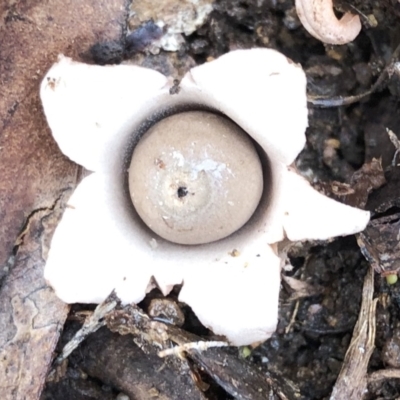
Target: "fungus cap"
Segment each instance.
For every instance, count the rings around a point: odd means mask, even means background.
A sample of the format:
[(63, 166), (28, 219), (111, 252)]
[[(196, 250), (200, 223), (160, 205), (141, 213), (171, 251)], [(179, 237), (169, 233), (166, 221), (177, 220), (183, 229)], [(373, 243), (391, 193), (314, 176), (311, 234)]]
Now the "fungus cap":
[[(92, 303), (102, 302), (114, 288), (124, 303), (141, 301), (155, 283), (166, 295), (175, 284), (183, 284), (179, 298), (190, 305), (202, 323), (218, 334), (224, 335), (236, 346), (265, 340), (274, 332), (277, 321), (281, 261), (276, 252), (276, 244), (286, 236), (291, 240), (321, 239), (358, 232), (364, 228), (370, 218), (368, 213), (336, 202), (318, 193), (289, 166), (305, 144), (305, 130), (307, 126), (306, 79), (301, 68), (276, 51), (268, 49), (251, 49), (231, 52), (214, 61), (192, 69), (181, 81), (179, 94), (169, 94), (172, 82), (157, 72), (139, 67), (123, 65), (103, 67), (78, 63), (62, 56), (46, 75), (41, 87), (41, 96), (45, 113), (53, 135), (63, 152), (71, 159), (94, 172), (80, 183), (72, 196), (53, 238), (45, 270), (45, 277), (61, 299), (69, 303), (80, 302)], [(133, 149), (139, 137), (157, 121), (188, 105), (197, 108), (207, 108), (223, 114), (243, 129), (259, 146), (263, 169), (264, 189), (259, 205), (249, 221), (239, 230), (223, 239), (206, 244), (188, 246), (172, 243), (155, 234), (142, 221), (133, 208), (126, 185), (128, 168)], [(329, 224), (324, 223), (328, 215)]]
[(253, 144), (245, 132), (226, 117), (203, 111), (189, 111), (172, 115), (155, 124), (144, 135), (134, 149), (129, 171), (129, 188), (132, 201), (138, 214), (150, 229), (165, 239), (175, 243), (186, 244), (200, 244), (212, 242), (224, 238), (237, 231), (250, 219), (258, 205), (263, 191), (263, 175), (261, 162)]

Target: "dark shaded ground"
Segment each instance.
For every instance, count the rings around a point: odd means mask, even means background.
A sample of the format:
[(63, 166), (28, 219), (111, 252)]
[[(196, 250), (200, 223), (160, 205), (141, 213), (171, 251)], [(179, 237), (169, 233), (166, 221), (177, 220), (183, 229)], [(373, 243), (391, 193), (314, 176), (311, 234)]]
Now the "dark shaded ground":
[[(191, 66), (236, 48), (265, 47), (276, 48), (303, 66), (307, 74), (309, 94), (329, 96), (358, 94), (368, 90), (390, 59), (392, 53), (400, 42), (400, 4), (395, 0), (337, 2), (341, 10), (349, 10), (351, 4), (364, 16), (375, 16), (377, 27), (370, 26), (367, 19), (363, 16), (364, 29), (355, 42), (341, 47), (326, 46), (310, 36), (301, 28), (294, 11), (292, 1), (218, 0), (208, 22), (186, 39), (184, 47), (176, 54), (143, 55), (130, 50), (124, 53), (124, 43), (110, 47), (112, 54), (106, 49), (97, 46), (96, 61), (119, 60), (128, 56), (141, 64), (179, 77)], [(324, 399), (329, 397), (346, 353), (359, 312), (363, 278), (368, 267), (354, 237), (347, 237), (295, 252), (291, 260), (295, 269), (287, 274), (307, 282), (319, 288), (319, 294), (298, 300), (290, 300), (292, 291), (285, 287), (281, 294), (281, 310), (278, 330), (271, 339), (253, 351), (247, 360), (262, 371), (277, 371), (297, 384), (304, 399)], [(352, 174), (373, 157), (381, 157), (384, 169), (390, 166), (395, 149), (388, 138), (385, 128), (390, 128), (395, 134), (400, 135), (399, 97), (400, 93), (400, 72), (394, 71), (387, 87), (364, 100), (348, 107), (321, 109), (310, 106), (310, 126), (307, 132), (307, 146), (297, 160), (298, 168), (313, 181), (333, 181), (349, 182)], [(128, 394), (130, 389), (121, 380), (121, 374), (114, 375), (119, 360), (115, 355), (126, 346), (135, 361), (140, 357), (140, 350), (127, 338), (99, 330), (71, 358), (64, 377), (57, 383), (49, 383), (41, 399), (115, 399), (120, 390)], [(377, 275), (375, 296), (381, 298), (377, 310), (377, 328), (376, 347), (370, 363), (370, 372), (390, 366), (400, 368), (400, 283), (389, 286), (384, 279)], [(367, 399), (397, 399), (400, 395), (400, 380), (392, 379), (371, 387)], [(211, 384), (203, 398), (216, 399), (232, 398), (203, 375)], [(140, 396), (130, 398), (182, 398), (175, 392), (170, 392), (169, 397), (159, 397), (161, 389), (152, 387)], [(143, 380), (150, 361), (154, 371), (162, 369), (162, 365), (154, 369), (154, 364), (160, 360), (142, 359), (143, 365), (132, 366)], [(385, 198), (394, 199), (389, 208), (391, 212), (398, 211), (400, 203), (395, 201), (400, 192), (395, 184)], [(62, 343), (66, 342), (79, 325), (71, 320), (65, 327)], [(388, 188), (395, 180), (393, 170), (387, 173)], [(200, 335), (205, 332), (189, 322), (188, 328)], [(96, 350), (96, 340), (101, 340), (102, 354)], [(297, 307), (297, 313), (289, 330), (286, 330)], [(104, 369), (99, 368), (99, 362), (104, 363)], [(378, 207), (372, 203), (371, 211)], [(108, 364), (114, 367), (108, 370)]]

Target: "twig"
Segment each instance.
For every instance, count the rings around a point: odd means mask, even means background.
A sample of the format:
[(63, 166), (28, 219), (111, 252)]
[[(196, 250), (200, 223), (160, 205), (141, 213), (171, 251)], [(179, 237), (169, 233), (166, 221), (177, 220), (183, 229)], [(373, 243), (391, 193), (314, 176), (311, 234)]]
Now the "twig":
[(378, 383), (383, 380), (396, 378), (394, 379), (400, 379), (400, 369), (396, 369), (392, 368), (393, 369), (389, 369), (379, 370), (372, 373), (368, 376), (368, 384)]
[(389, 138), (396, 149), (395, 153), (392, 160), (392, 166), (394, 167), (396, 164), (396, 158), (400, 151), (400, 141), (394, 132), (388, 128), (386, 128)]
[(365, 277), (362, 295), (362, 304), (357, 322), (353, 332), (352, 340), (346, 353), (342, 368), (336, 382), (331, 395), (330, 400), (336, 400), (351, 399), (356, 400), (362, 398), (367, 389), (367, 367), (374, 348), (376, 326), (375, 325), (375, 314), (377, 299), (373, 299), (374, 287), (374, 269), (370, 267)]
[(295, 323), (296, 317), (298, 313), (300, 302), (298, 299), (295, 304), (294, 310), (293, 310), (291, 318), (289, 323), (286, 327), (285, 330), (285, 334), (288, 334), (291, 330), (294, 323)]
[(318, 96), (308, 95), (307, 98), (308, 102), (314, 106), (324, 108), (336, 107), (348, 105), (352, 104), (359, 101), (372, 94), (380, 88), (391, 76), (393, 72), (393, 67), (398, 58), (400, 54), (400, 46), (399, 44), (392, 54), (392, 56), (385, 68), (371, 88), (365, 92), (357, 95), (347, 96), (336, 96), (332, 97)]
[(65, 360), (90, 334), (95, 332), (101, 327), (105, 325), (104, 316), (114, 309), (118, 302), (113, 292), (104, 302), (98, 305), (94, 311), (86, 320), (81, 328), (74, 336), (64, 347), (60, 355), (56, 359), (54, 363), (57, 365), (61, 364), (63, 360)]
[(181, 354), (190, 350), (204, 351), (210, 348), (215, 347), (225, 347), (230, 345), (226, 342), (218, 341), (199, 341), (197, 342), (191, 342), (168, 349), (165, 349), (159, 352), (158, 355), (159, 357), (163, 358), (171, 355), (180, 356)]

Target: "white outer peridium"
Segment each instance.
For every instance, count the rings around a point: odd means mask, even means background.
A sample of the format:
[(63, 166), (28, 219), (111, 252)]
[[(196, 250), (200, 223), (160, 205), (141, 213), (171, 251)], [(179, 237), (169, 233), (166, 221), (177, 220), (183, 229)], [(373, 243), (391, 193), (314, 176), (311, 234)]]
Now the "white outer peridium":
[(359, 15), (348, 13), (344, 14), (340, 20), (334, 15), (332, 0), (295, 0), (296, 10), (300, 20), (306, 30), (314, 37), (327, 44), (340, 45), (348, 43), (354, 40), (360, 32), (362, 27)]
[[(88, 66), (63, 57), (50, 69), (41, 86), (41, 96), (46, 116), (54, 137), (64, 153), (73, 160), (96, 173), (83, 180), (74, 193), (53, 238), (44, 275), (60, 298), (67, 302), (101, 302), (114, 288), (124, 303), (140, 301), (152, 286), (151, 276), (162, 290), (166, 295), (175, 284), (183, 284), (179, 299), (190, 305), (203, 324), (218, 334), (224, 335), (236, 346), (266, 340), (276, 329), (280, 280), (280, 260), (273, 245), (287, 236), (291, 240), (322, 239), (358, 232), (364, 228), (369, 218), (369, 213), (340, 204), (318, 193), (289, 167), (304, 145), (307, 122), (306, 79), (301, 68), (276, 51), (267, 49), (254, 49), (231, 52), (210, 63), (192, 69), (182, 80), (179, 94), (169, 95), (170, 82), (166, 77), (154, 71), (134, 66)], [(272, 184), (269, 208), (259, 208), (250, 222), (237, 232), (224, 240), (200, 246), (179, 246), (157, 237), (134, 215), (123, 191), (123, 156), (132, 140), (132, 133), (144, 119), (163, 108), (187, 103), (206, 105), (224, 113), (244, 129), (267, 153), (271, 164)]]

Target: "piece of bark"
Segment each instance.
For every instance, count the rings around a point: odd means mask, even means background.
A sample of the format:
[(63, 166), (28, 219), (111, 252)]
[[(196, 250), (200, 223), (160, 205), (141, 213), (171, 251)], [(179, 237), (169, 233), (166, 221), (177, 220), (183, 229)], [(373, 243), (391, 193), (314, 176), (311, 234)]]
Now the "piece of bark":
[(26, 400), (38, 398), (59, 333), (67, 312), (67, 307), (57, 300), (43, 280), (43, 271), (46, 250), (41, 240), (49, 239), (54, 229), (64, 197), (70, 189), (74, 188), (79, 178), (79, 168), (62, 155), (50, 134), (39, 100), (39, 84), (46, 71), (56, 60), (60, 52), (79, 60), (96, 41), (119, 38), (125, 11), (123, 0), (90, 0), (83, 2), (52, 0), (45, 2), (34, 0), (27, 2), (4, 1), (0, 5), (0, 33), (1, 37), (0, 56), (1, 95), (0, 100), (0, 168), (2, 175), (0, 182), (0, 344), (1, 351), (0, 374), (0, 399)]
[(376, 272), (384, 276), (396, 274), (400, 271), (400, 244), (399, 240), (400, 222), (400, 213), (382, 217), (372, 220), (364, 231), (357, 236), (357, 241), (364, 256), (374, 268)]
[(127, 394), (131, 399), (144, 400), (154, 397), (161, 400), (173, 400), (177, 399), (194, 400), (205, 400), (206, 398), (198, 388), (185, 367), (185, 362), (170, 363), (158, 357), (156, 351), (147, 354), (134, 344), (132, 336), (122, 336), (118, 334), (114, 334), (103, 328), (91, 336), (89, 340), (82, 345), (79, 354), (82, 359), (81, 367), (88, 374), (112, 385)]
[(104, 316), (109, 312), (114, 309), (117, 304), (117, 301), (114, 293), (112, 293), (107, 299), (97, 306), (93, 313), (89, 314), (85, 320), (80, 330), (76, 332), (74, 336), (64, 347), (60, 355), (56, 358), (55, 362), (56, 368), (51, 371), (49, 375), (50, 376), (56, 373), (57, 367), (65, 361), (69, 356), (88, 336), (92, 334), (105, 325)]
[[(199, 365), (228, 393), (238, 399), (247, 400), (263, 400), (268, 396), (276, 395), (283, 400), (296, 400), (301, 398), (300, 392), (294, 383), (284, 378), (275, 372), (261, 372), (246, 361), (239, 359), (236, 350), (234, 356), (228, 348), (212, 348), (205, 351), (190, 350), (186, 353)], [(202, 341), (199, 336), (192, 334), (172, 325), (168, 325), (157, 321), (153, 321), (141, 310), (135, 305), (129, 305), (122, 308), (113, 310), (104, 318), (109, 329), (122, 335), (133, 335), (135, 342), (147, 353), (152, 354), (155, 346), (159, 349), (164, 347), (170, 341), (180, 345)]]
[[(15, 266), (5, 280), (1, 291), (0, 302), (0, 396), (1, 400), (27, 400), (39, 398), (47, 373), (48, 367), (52, 360), (54, 349), (68, 311), (68, 306), (56, 298), (52, 290), (46, 284), (43, 277), (43, 251), (47, 244), (43, 243), (49, 239), (49, 235), (44, 232), (51, 232), (57, 223), (61, 213), (61, 208), (58, 200), (52, 208), (41, 210), (32, 217), (17, 256)], [(67, 192), (64, 197), (69, 197)]]
[(345, 200), (346, 204), (356, 207), (364, 209), (367, 203), (370, 193), (384, 185), (386, 182), (380, 159), (373, 159), (369, 162), (365, 162), (359, 170), (355, 172), (351, 178), (350, 185), (353, 190), (353, 193), (346, 195)]
[(375, 213), (383, 213), (389, 210), (390, 208), (395, 207), (400, 208), (400, 193), (399, 189), (400, 185), (400, 167), (393, 167), (386, 171), (385, 175), (387, 182), (387, 184), (371, 194), (368, 199), (367, 205), (367, 209)]
[(400, 181), (400, 168), (396, 166), (392, 166), (387, 168), (385, 175), (386, 184), (371, 193), (366, 204), (366, 208), (371, 211), (373, 217), (365, 230), (357, 235), (357, 240), (362, 252), (365, 257), (374, 268), (376, 272), (384, 276), (396, 274), (400, 271), (399, 261), (400, 257), (399, 233), (400, 225), (400, 214), (398, 210), (400, 203), (399, 185)]
[(122, 396), (118, 397), (112, 392), (108, 392), (95, 382), (83, 378), (79, 379), (75, 378), (65, 378), (57, 383), (47, 383), (46, 388), (44, 391), (40, 400), (114, 400), (127, 399)]
[[(188, 351), (189, 356), (197, 363), (222, 387), (230, 394), (237, 399), (242, 400), (263, 400), (269, 396), (277, 395), (280, 400), (296, 400), (301, 398), (300, 392), (294, 383), (284, 377), (276, 371), (271, 371), (262, 373), (249, 363), (244, 360), (239, 359), (236, 351), (234, 355), (229, 349), (221, 348), (212, 348), (202, 352), (195, 350)], [(200, 340), (200, 338), (182, 330), (174, 327), (170, 327), (169, 330), (170, 339), (181, 345), (190, 341), (192, 342)]]
[[(157, 354), (159, 349), (152, 346), (153, 341), (145, 343), (140, 348), (134, 344), (132, 336), (123, 339), (118, 335), (111, 335), (108, 331), (96, 334), (94, 333), (111, 317), (115, 315), (119, 317), (126, 312), (121, 311), (118, 298), (113, 291), (106, 300), (97, 306), (95, 310), (88, 315), (84, 323), (65, 346), (55, 361), (55, 366), (50, 373), (47, 379), (48, 383), (41, 400), (48, 398), (59, 398), (60, 387), (64, 387), (68, 384), (69, 378), (65, 368), (68, 356), (79, 346), (80, 350), (71, 356), (73, 360), (72, 364), (77, 361), (79, 365), (79, 369), (83, 368), (88, 374), (110, 384), (126, 393), (133, 398), (139, 400), (153, 396), (166, 400), (180, 398), (198, 400), (206, 399), (192, 378), (193, 375), (185, 358), (171, 358), (163, 361)], [(128, 306), (127, 309), (137, 310), (137, 319), (131, 327), (128, 323), (128, 331), (139, 332), (142, 327), (151, 325), (150, 318), (135, 306)], [(90, 338), (82, 347), (81, 344), (90, 334)], [(159, 332), (154, 332), (154, 336), (149, 336), (156, 339)], [(155, 326), (161, 328), (162, 324), (156, 322)], [(73, 387), (67, 391), (73, 392)], [(114, 311), (118, 303), (119, 307)], [(140, 319), (144, 320), (141, 324)]]
[(334, 387), (331, 395), (330, 400), (357, 399), (362, 399), (367, 390), (367, 370), (370, 358), (374, 349), (375, 343), (375, 315), (377, 299), (373, 299), (374, 287), (374, 270), (369, 268), (365, 277), (364, 282), (361, 308), (357, 322), (354, 329), (352, 339), (347, 351), (345, 357), (341, 370)]

